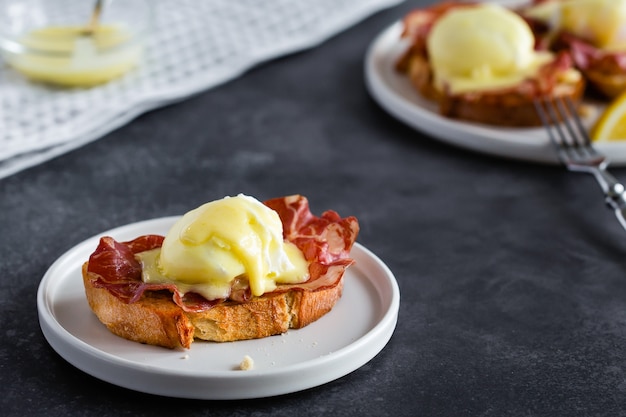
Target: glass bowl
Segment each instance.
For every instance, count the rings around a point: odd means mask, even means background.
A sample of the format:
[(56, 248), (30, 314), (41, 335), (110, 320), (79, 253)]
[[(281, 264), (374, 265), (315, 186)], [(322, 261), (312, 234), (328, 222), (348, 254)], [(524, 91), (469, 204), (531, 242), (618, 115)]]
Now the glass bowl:
[(121, 76), (139, 64), (144, 44), (152, 19), (152, 11), (148, 0), (104, 0), (98, 26), (92, 31), (87, 30), (96, 1), (56, 0), (0, 0), (0, 51), (5, 62), (15, 70), (32, 80), (70, 87), (86, 87), (104, 83)]

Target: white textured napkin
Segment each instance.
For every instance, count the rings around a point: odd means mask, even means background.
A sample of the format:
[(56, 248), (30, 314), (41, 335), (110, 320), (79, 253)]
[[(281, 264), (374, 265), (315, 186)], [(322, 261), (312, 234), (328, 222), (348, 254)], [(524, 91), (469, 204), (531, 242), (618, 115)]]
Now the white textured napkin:
[(139, 67), (120, 79), (92, 89), (59, 89), (29, 82), (0, 61), (0, 179), (88, 143), (123, 125), (142, 113), (233, 79), (260, 62), (292, 52), (314, 46), (379, 10), (397, 4), (403, 0), (213, 0), (209, 1), (187, 0), (154, 0), (155, 17), (152, 31), (145, 48), (143, 62)]

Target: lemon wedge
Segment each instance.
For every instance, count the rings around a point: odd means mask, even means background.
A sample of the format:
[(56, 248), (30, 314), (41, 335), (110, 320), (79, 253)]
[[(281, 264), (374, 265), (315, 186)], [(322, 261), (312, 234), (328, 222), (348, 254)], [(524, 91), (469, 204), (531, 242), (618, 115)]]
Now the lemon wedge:
[(594, 125), (591, 131), (591, 139), (594, 141), (613, 141), (626, 140), (626, 92), (620, 95), (609, 104), (600, 117)]

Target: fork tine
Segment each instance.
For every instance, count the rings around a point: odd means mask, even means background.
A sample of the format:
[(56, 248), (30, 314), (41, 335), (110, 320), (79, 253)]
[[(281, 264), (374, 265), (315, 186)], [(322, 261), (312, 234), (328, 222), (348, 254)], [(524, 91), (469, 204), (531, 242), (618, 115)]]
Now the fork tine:
[(560, 121), (555, 109), (551, 102), (550, 98), (545, 98), (535, 100), (534, 104), (538, 114), (548, 134), (551, 143), (555, 149), (561, 161), (565, 163), (569, 157), (567, 151), (570, 145), (565, 132), (560, 124)]
[(592, 156), (601, 156), (592, 145), (590, 136), (586, 128), (584, 127), (572, 100), (568, 97), (563, 100), (566, 104), (570, 114), (572, 115), (571, 119), (577, 130), (577, 137), (582, 141), (582, 145), (587, 152)]
[(548, 126), (552, 124), (551, 120), (549, 116), (546, 112), (543, 106), (544, 99), (535, 99), (534, 101), (534, 105), (536, 109), (538, 115), (541, 120), (541, 121), (544, 126)]
[(567, 98), (563, 98), (559, 99), (555, 99), (556, 103), (555, 107), (558, 107), (559, 113), (563, 122), (571, 139), (571, 143), (575, 148), (573, 151), (577, 152), (581, 157), (596, 157), (600, 155), (591, 144), (591, 140), (585, 128), (571, 99)]
[[(568, 120), (573, 120), (574, 127), (576, 128), (576, 137), (582, 140), (582, 145), (588, 146), (592, 143), (587, 132), (583, 125), (572, 101), (570, 98), (566, 98), (559, 100), (559, 104), (563, 110), (563, 113), (567, 112), (569, 116)], [(569, 125), (573, 129), (570, 122)]]
[[(569, 111), (564, 104), (563, 99), (555, 98), (551, 107), (560, 117), (562, 124), (557, 126), (564, 140), (570, 147), (569, 149), (571, 158), (583, 158), (591, 155), (586, 146), (584, 136), (584, 131), (582, 135), (581, 130), (577, 128), (577, 123), (571, 120), (578, 120), (578, 116), (574, 109), (573, 113)], [(561, 130), (561, 126), (565, 126), (563, 130)]]
[(582, 144), (580, 140), (580, 136), (576, 133), (578, 133), (575, 128), (576, 126), (571, 123), (572, 117), (573, 117), (563, 103), (564, 102), (556, 97), (551, 107), (560, 117), (562, 124), (565, 128), (568, 133), (568, 136), (571, 140), (569, 144), (576, 147), (580, 147)]
[(534, 101), (537, 112), (548, 134), (550, 141), (555, 148), (560, 161), (571, 169), (575, 166), (588, 165), (596, 165), (604, 162), (608, 164), (608, 160), (592, 146), (591, 140), (583, 124), (572, 100), (568, 98), (555, 98), (543, 97)]

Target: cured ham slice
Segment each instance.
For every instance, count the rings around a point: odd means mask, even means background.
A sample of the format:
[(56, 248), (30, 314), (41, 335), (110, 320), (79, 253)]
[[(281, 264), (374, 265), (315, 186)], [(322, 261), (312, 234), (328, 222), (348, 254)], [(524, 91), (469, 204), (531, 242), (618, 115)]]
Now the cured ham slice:
[(596, 71), (605, 73), (610, 75), (620, 73), (626, 73), (626, 52), (606, 51), (598, 48), (582, 40), (574, 38), (569, 38), (568, 40), (575, 63), (581, 70), (588, 71)]
[[(273, 292), (278, 293), (292, 290), (315, 291), (332, 287), (338, 285), (347, 267), (354, 262), (350, 257), (350, 250), (357, 238), (359, 227), (355, 217), (342, 218), (335, 212), (330, 210), (317, 217), (310, 212), (308, 201), (305, 197), (298, 195), (269, 200), (264, 203), (277, 212), (282, 221), (284, 238), (293, 243), (302, 251), (309, 264), (309, 280), (300, 284), (281, 284)], [(164, 237), (159, 235), (145, 235), (126, 242), (119, 242), (111, 237), (102, 237), (97, 248), (90, 257), (87, 270), (91, 275), (91, 282), (94, 287), (106, 289), (124, 303), (133, 303), (139, 300), (146, 291), (171, 291), (173, 301), (187, 312), (202, 312), (228, 299), (209, 300), (198, 294), (191, 292), (183, 293), (173, 284), (152, 284), (143, 282), (140, 262), (134, 257), (137, 253), (161, 247)], [(234, 288), (228, 300), (241, 302), (250, 299), (249, 290)]]
[(283, 235), (285, 239), (293, 243), (301, 250), (308, 261), (328, 264), (349, 258), (350, 249), (355, 241), (359, 231), (358, 223), (355, 217), (341, 218), (338, 213), (332, 210), (325, 211), (320, 217), (314, 216), (310, 211), (308, 200), (304, 197), (298, 195), (264, 201), (264, 204), (276, 211), (283, 222)]

